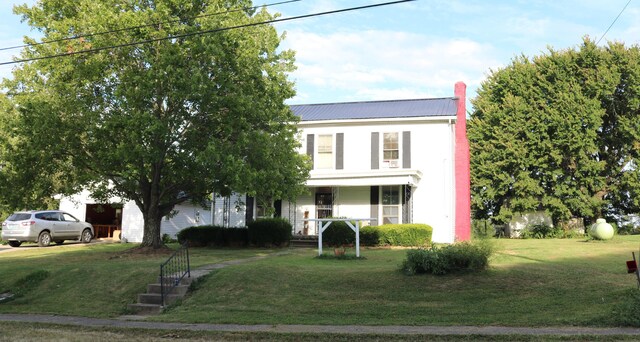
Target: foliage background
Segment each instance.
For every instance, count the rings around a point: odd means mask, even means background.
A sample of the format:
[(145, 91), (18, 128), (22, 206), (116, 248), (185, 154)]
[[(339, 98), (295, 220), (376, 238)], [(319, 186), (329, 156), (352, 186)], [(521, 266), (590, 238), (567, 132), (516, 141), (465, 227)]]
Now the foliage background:
[(640, 47), (614, 42), (600, 48), (587, 37), (579, 47), (563, 50), (549, 49), (547, 53), (534, 57), (518, 56), (505, 68), (492, 71), (472, 101), (474, 109), (468, 124), (471, 156), (472, 210), (475, 218), (491, 218), (498, 223), (508, 222), (514, 213), (543, 210), (551, 214), (555, 223), (574, 217), (583, 217), (587, 226), (598, 217), (617, 218), (622, 214), (640, 212), (640, 174), (637, 165), (640, 149)]

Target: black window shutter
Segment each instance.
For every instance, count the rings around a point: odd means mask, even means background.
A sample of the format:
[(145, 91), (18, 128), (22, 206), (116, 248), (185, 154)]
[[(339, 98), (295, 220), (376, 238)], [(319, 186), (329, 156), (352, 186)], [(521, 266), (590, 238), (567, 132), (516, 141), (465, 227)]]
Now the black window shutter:
[(344, 169), (344, 133), (337, 133), (336, 136), (336, 170), (340, 170)]
[(371, 169), (379, 169), (380, 165), (379, 158), (379, 132), (372, 132), (371, 135)]
[[(370, 193), (370, 217), (373, 218), (378, 218), (379, 204), (379, 186), (371, 186)], [(376, 226), (382, 224), (378, 221), (371, 221), (371, 226)]]
[(252, 222), (254, 221), (254, 215), (253, 217), (254, 209), (254, 197), (248, 196), (247, 194), (246, 198), (245, 215), (245, 225), (247, 225)]
[(402, 155), (403, 163), (402, 161), (403, 167), (404, 168), (411, 168), (411, 136), (410, 131), (404, 131), (403, 134), (403, 151)]
[(282, 215), (282, 200), (277, 200), (274, 202), (274, 206), (275, 212), (274, 217), (281, 217)]
[(314, 135), (312, 134), (308, 134), (307, 137), (307, 155), (311, 158), (312, 166), (312, 170), (314, 167)]

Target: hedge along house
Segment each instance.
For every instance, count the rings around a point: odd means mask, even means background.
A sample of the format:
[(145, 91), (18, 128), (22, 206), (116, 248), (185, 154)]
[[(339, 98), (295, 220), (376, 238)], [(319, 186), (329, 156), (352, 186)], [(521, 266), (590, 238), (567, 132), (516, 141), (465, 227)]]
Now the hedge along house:
[[(470, 239), (470, 198), (469, 149), (466, 134), (466, 85), (460, 82), (455, 85), (454, 97), (425, 99), (322, 104), (291, 106), (292, 111), (300, 117), (299, 128), (301, 143), (300, 153), (308, 154), (314, 164), (307, 181), (308, 193), (297, 198), (295, 202), (277, 201), (274, 205), (277, 215), (286, 218), (294, 225), (294, 234), (317, 235), (317, 226), (315, 222), (304, 220), (331, 217), (343, 217), (376, 218), (364, 224), (376, 225), (390, 223), (424, 223), (433, 227), (433, 241), (446, 243)], [(174, 214), (162, 221), (161, 232), (174, 237), (179, 230), (189, 226), (211, 224), (228, 227), (240, 227), (257, 218), (264, 216), (264, 210), (255, 199), (244, 195), (236, 194), (229, 197), (215, 197), (214, 201), (200, 205), (184, 204), (175, 207)], [(128, 241), (137, 242), (142, 240), (143, 225), (141, 213), (133, 203), (125, 203), (122, 209), (122, 234)], [(86, 217), (91, 199), (85, 195), (61, 200), (61, 208), (82, 219)]]

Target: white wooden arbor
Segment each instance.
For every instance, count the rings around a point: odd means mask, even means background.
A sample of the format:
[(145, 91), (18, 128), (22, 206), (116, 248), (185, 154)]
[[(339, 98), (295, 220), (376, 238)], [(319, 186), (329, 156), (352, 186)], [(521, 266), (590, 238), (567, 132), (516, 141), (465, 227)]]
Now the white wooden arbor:
[[(356, 257), (360, 257), (360, 245), (359, 228), (360, 221), (377, 221), (377, 218), (325, 218), (321, 219), (306, 219), (303, 221), (311, 221), (318, 222), (318, 256), (322, 255), (322, 234), (329, 226), (332, 222), (339, 221), (347, 222), (345, 223), (355, 232), (356, 242)], [(355, 226), (351, 223), (355, 220)]]

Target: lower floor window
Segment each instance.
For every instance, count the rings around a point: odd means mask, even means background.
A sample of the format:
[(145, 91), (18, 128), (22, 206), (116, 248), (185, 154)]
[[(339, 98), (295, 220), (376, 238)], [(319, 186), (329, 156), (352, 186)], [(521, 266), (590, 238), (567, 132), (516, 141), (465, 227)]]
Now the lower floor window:
[(256, 207), (256, 218), (264, 218), (268, 217), (267, 214), (267, 210), (266, 206), (259, 204), (257, 204)]
[(400, 208), (401, 204), (400, 197), (400, 186), (381, 186), (382, 208), (382, 224), (395, 224), (400, 223)]

